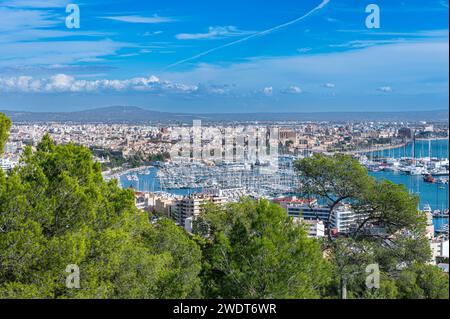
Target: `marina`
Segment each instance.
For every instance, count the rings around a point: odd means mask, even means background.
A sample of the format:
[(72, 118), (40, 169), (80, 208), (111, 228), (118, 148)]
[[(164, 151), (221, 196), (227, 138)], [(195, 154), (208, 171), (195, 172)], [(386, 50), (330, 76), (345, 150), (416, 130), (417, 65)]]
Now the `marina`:
[[(142, 168), (120, 176), (120, 182), (123, 188), (132, 187), (138, 191), (153, 192), (165, 192), (178, 195), (185, 195), (202, 192), (211, 189), (220, 189), (227, 190), (230, 196), (248, 196), (274, 198), (281, 196), (295, 195), (300, 186), (292, 164), (296, 158), (292, 156), (280, 156), (279, 165), (277, 170), (269, 172), (263, 168), (250, 165), (246, 163), (225, 163), (221, 165), (208, 165), (204, 163), (162, 163), (156, 166)], [(360, 158), (361, 163), (369, 169), (370, 175), (380, 180), (386, 179), (398, 184), (403, 184), (409, 192), (419, 196), (421, 210), (428, 205), (433, 210), (434, 222), (436, 230), (441, 229), (448, 221), (449, 195), (448, 172), (448, 141), (437, 140), (433, 141), (418, 142), (424, 145), (431, 145), (431, 151), (426, 151), (432, 156), (428, 158), (414, 158), (403, 157), (413, 146), (406, 147), (406, 153), (394, 149), (386, 151), (398, 157), (382, 159), (365, 155)], [(431, 173), (433, 177), (433, 182), (427, 181), (424, 177)]]
[[(293, 193), (293, 190), (299, 189), (298, 177), (292, 168), (286, 167), (275, 170), (268, 170), (264, 167), (251, 166), (246, 164), (226, 163), (212, 166), (207, 164), (198, 162), (194, 163), (166, 163), (160, 167), (145, 168), (143, 171), (120, 176), (120, 182), (123, 188), (132, 187), (137, 190), (141, 191), (156, 192), (165, 192), (179, 194), (189, 194), (201, 192), (208, 189), (234, 190), (241, 195), (270, 198)], [(150, 174), (144, 174), (146, 170)]]

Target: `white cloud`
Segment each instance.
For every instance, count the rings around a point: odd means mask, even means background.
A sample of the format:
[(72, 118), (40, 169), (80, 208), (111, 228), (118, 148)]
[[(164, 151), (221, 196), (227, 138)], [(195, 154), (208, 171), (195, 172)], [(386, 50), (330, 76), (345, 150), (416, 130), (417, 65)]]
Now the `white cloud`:
[(448, 29), (423, 30), (415, 31), (404, 32), (380, 31), (376, 31), (364, 29), (365, 30), (355, 29), (342, 29), (336, 31), (346, 33), (356, 33), (364, 35), (379, 36), (391, 36), (402, 37), (402, 39), (407, 38), (412, 41), (417, 40), (414, 38), (424, 38), (424, 39), (428, 38), (433, 39), (448, 38)]
[(9, 43), (0, 45), (0, 66), (35, 65), (67, 64), (85, 61), (97, 61), (102, 57), (115, 54), (123, 47), (133, 47), (133, 45), (124, 43), (115, 42), (111, 40), (101, 40), (97, 41), (53, 41), (25, 42)]
[(169, 17), (162, 17), (155, 15), (151, 17), (140, 16), (136, 15), (129, 15), (125, 16), (108, 16), (102, 17), (100, 18), (107, 19), (117, 21), (130, 23), (151, 24), (155, 24), (172, 22), (177, 21), (173, 18)]
[(389, 93), (393, 91), (392, 87), (388, 86), (384, 86), (377, 88), (378, 91), (386, 93)]
[(199, 92), (211, 95), (217, 95), (222, 96), (231, 94), (234, 87), (233, 85), (228, 85), (208, 84), (199, 84)]
[(326, 21), (333, 23), (338, 22), (339, 22), (339, 20), (335, 18), (330, 17), (326, 17)]
[(297, 49), (297, 52), (300, 53), (306, 53), (312, 50), (312, 48), (308, 47), (304, 47), (306, 48), (301, 48)]
[(330, 48), (361, 49), (376, 46), (387, 45), (402, 44), (415, 43), (418, 41), (448, 41), (449, 29), (439, 29), (435, 30), (426, 30), (406, 32), (392, 32), (380, 31), (354, 30), (338, 30), (339, 32), (354, 33), (374, 37), (390, 37), (385, 39), (375, 38), (364, 40), (356, 40), (348, 41), (343, 43), (331, 44), (329, 46)]
[(394, 92), (401, 92), (410, 96), (415, 96), (419, 94), (443, 94), (448, 96), (448, 72), (444, 72), (448, 67), (448, 42), (422, 42), (397, 44), (382, 46), (376, 46), (357, 50), (309, 55), (299, 55), (282, 57), (256, 58), (247, 61), (224, 65), (201, 63), (195, 68), (189, 71), (171, 72), (167, 71), (160, 74), (164, 78), (179, 82), (189, 82), (195, 79), (196, 83), (234, 83), (238, 85), (239, 91), (254, 92), (259, 92), (270, 83), (275, 83), (280, 87), (286, 88), (295, 83), (304, 83), (305, 87), (316, 96), (324, 94), (324, 87), (338, 86), (341, 96), (350, 96), (372, 94), (375, 89), (386, 84), (380, 83), (380, 79), (389, 79), (389, 85), (395, 86)]
[(288, 89), (284, 90), (284, 93), (293, 94), (299, 94), (303, 93), (303, 91), (300, 87), (296, 86), (290, 86)]
[[(128, 53), (126, 54), (121, 54), (117, 56), (119, 57), (130, 57), (139, 56), (139, 53)], [(147, 52), (143, 52), (141, 53), (145, 53)]]
[[(116, 42), (106, 38), (109, 34), (96, 31), (85, 30), (73, 32), (58, 26), (64, 26), (64, 10), (59, 11), (51, 9), (63, 2), (50, 1), (44, 6), (44, 1), (10, 1), (8, 7), (0, 7), (0, 67), (18, 67), (39, 66), (55, 64), (71, 64), (79, 62), (95, 62), (109, 55), (116, 54), (122, 47), (130, 47), (134, 45)], [(75, 42), (64, 38), (78, 37)], [(58, 38), (58, 41), (52, 40)]]
[(339, 44), (333, 44), (329, 45), (329, 47), (334, 48), (346, 48), (355, 49), (371, 47), (371, 46), (384, 45), (391, 44), (404, 43), (408, 40), (402, 39), (389, 39), (385, 40), (355, 40)]
[(146, 32), (142, 35), (146, 37), (159, 35), (164, 33), (162, 32), (164, 31), (159, 30), (159, 31), (150, 32)]
[(272, 96), (273, 94), (273, 87), (266, 87), (263, 89), (263, 93), (267, 96)]
[(56, 16), (50, 12), (45, 10), (28, 10), (12, 8), (0, 7), (0, 32), (21, 31), (34, 28), (44, 28), (53, 26), (58, 23)]
[(8, 33), (0, 34), (0, 43), (4, 43), (25, 42), (33, 42), (39, 39), (44, 39), (44, 38), (48, 40), (58, 38), (83, 37), (99, 37), (107, 35), (106, 33), (94, 32), (85, 32), (81, 31), (76, 33), (68, 31), (50, 30), (39, 30), (26, 30)]
[(98, 80), (81, 80), (77, 79), (72, 76), (64, 74), (58, 74), (51, 77), (38, 79), (30, 76), (24, 76), (4, 78), (0, 78), (0, 92), (44, 93), (83, 93), (107, 91), (141, 91), (159, 93), (193, 93), (198, 90), (198, 86), (164, 81), (155, 76), (151, 76), (147, 78), (139, 77), (122, 80), (110, 80), (106, 79)]
[(72, 1), (68, 0), (8, 0), (10, 1), (4, 1), (3, 6), (12, 7), (33, 8), (59, 8), (59, 7), (63, 8)]
[(179, 40), (195, 40), (214, 39), (218, 39), (228, 37), (247, 35), (253, 33), (249, 31), (243, 31), (234, 26), (213, 26), (208, 28), (208, 32), (204, 33), (197, 33), (193, 34), (185, 33), (177, 34), (175, 37)]

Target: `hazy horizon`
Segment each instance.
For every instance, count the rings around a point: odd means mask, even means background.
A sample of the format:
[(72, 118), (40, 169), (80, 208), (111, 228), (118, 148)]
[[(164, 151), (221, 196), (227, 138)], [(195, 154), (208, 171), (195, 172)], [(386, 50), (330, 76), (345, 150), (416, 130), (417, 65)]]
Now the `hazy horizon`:
[(377, 111), (361, 111), (356, 110), (352, 111), (348, 110), (313, 111), (298, 111), (278, 112), (274, 111), (260, 112), (247, 112), (243, 111), (225, 112), (227, 111), (219, 112), (192, 112), (186, 111), (182, 112), (159, 110), (153, 109), (151, 108), (133, 105), (110, 105), (108, 106), (104, 106), (85, 108), (81, 108), (73, 110), (49, 111), (36, 110), (38, 111), (19, 109), (21, 110), (4, 109), (0, 109), (0, 111), (11, 112), (38, 113), (71, 113), (95, 111), (110, 110), (118, 108), (133, 109), (137, 109), (145, 111), (161, 113), (186, 114), (209, 114), (213, 115), (228, 114), (299, 114), (311, 114), (334, 113), (353, 113), (357, 114), (364, 113), (405, 113), (412, 112), (417, 113), (440, 112), (449, 112), (448, 108), (423, 110), (411, 110), (399, 111), (395, 110)]

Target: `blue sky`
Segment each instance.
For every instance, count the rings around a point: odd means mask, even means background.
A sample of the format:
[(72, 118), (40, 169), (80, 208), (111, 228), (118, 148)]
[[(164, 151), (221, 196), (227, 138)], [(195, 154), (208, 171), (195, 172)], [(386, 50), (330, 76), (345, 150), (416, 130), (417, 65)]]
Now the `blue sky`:
[[(94, 0), (0, 0), (0, 109), (39, 111), (69, 111), (114, 105), (133, 105), (155, 110), (183, 112), (282, 112), (337, 111), (392, 111), (446, 109), (449, 103), (448, 84), (448, 0), (328, 0), (273, 0), (217, 1), (191, 0), (140, 1)], [(367, 29), (365, 8), (373, 2), (381, 8), (381, 29)], [(81, 28), (67, 29), (65, 6), (70, 3), (79, 5)]]

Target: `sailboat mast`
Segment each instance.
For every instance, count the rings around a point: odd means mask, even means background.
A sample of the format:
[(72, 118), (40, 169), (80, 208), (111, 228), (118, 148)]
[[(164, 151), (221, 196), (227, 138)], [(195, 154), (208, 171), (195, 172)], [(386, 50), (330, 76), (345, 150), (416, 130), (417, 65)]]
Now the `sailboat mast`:
[(428, 142), (429, 146), (429, 152), (428, 156), (431, 160), (431, 140), (430, 138)]

